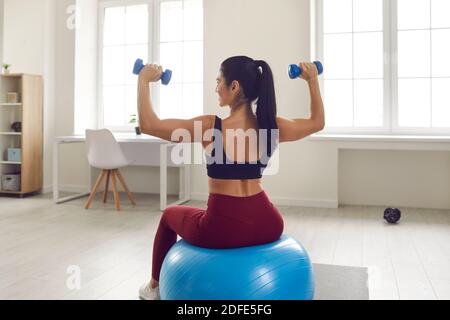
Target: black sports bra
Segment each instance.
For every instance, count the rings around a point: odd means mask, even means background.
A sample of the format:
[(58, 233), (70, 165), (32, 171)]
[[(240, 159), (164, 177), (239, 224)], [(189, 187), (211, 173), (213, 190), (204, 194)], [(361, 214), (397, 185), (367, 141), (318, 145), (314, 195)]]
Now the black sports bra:
[[(222, 119), (216, 116), (215, 123), (215, 128), (221, 132), (214, 130), (213, 141), (213, 148), (211, 156), (206, 153), (207, 165), (207, 172), (208, 176), (215, 179), (236, 180), (261, 179), (264, 171), (268, 164), (262, 164), (261, 160), (243, 163), (241, 162), (233, 161), (228, 158), (224, 149), (222, 126)], [(216, 157), (216, 150), (222, 150), (223, 157)]]

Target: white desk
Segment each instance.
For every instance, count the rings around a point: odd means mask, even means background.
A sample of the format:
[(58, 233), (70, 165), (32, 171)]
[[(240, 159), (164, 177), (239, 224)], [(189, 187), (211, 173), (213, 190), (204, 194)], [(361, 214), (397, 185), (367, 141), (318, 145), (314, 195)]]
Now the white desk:
[[(115, 138), (120, 145), (125, 156), (129, 161), (131, 166), (148, 166), (160, 168), (160, 208), (162, 212), (169, 205), (179, 205), (190, 201), (190, 165), (185, 163), (180, 165), (173, 163), (168, 155), (171, 150), (176, 144), (157, 138), (145, 135), (138, 136), (136, 135), (114, 134)], [(90, 195), (92, 184), (91, 167), (89, 170), (89, 185), (85, 193), (75, 195), (63, 198), (60, 198), (59, 187), (59, 148), (61, 144), (85, 143), (85, 136), (62, 136), (56, 138), (54, 142), (53, 158), (53, 198), (55, 203), (59, 204)], [(167, 202), (167, 167), (176, 167), (180, 168), (180, 200), (169, 204)]]

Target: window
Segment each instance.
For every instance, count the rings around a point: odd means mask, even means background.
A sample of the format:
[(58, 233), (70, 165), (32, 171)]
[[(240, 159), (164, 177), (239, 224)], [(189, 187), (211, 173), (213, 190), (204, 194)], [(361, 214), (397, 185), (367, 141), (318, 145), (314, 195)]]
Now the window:
[(318, 54), (324, 63), (323, 89), (327, 118), (327, 132), (405, 134), (450, 134), (450, 63), (448, 57), (450, 53), (450, 0), (318, 0), (318, 22), (317, 31)]
[(161, 86), (160, 118), (181, 118), (188, 119), (203, 114), (203, 12), (201, 0), (177, 0), (175, 1), (165, 1), (161, 3), (160, 11), (161, 13), (160, 50), (160, 60), (162, 65), (172, 69), (174, 72), (170, 86)]
[(112, 131), (132, 132), (134, 125), (128, 123), (132, 114), (137, 114), (137, 77), (131, 73), (136, 58), (140, 58), (147, 62), (160, 63), (164, 68), (173, 70), (173, 77), (169, 86), (154, 85), (152, 93), (153, 106), (161, 118), (190, 118), (203, 113), (203, 11), (202, 0), (179, 0), (175, 1), (149, 0), (123, 0), (119, 1), (105, 1), (100, 4), (100, 28), (99, 117), (99, 127), (109, 127)]

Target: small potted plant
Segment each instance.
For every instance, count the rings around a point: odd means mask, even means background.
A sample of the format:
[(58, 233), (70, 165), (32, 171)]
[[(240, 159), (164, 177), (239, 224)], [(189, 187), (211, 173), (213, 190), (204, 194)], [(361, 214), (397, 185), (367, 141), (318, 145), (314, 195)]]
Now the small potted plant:
[(133, 115), (130, 115), (129, 125), (130, 124), (135, 126), (135, 131), (137, 135), (141, 135), (141, 131), (138, 123), (138, 119), (136, 114), (131, 114)]
[(3, 64), (3, 70), (4, 74), (9, 74), (10, 72), (9, 67), (10, 69), (10, 64)]

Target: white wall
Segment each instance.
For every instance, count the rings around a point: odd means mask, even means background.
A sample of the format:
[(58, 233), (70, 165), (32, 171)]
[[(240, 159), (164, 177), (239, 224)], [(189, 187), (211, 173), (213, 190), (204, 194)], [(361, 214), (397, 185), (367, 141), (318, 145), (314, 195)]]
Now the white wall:
[(4, 5), (4, 40), (3, 57), (5, 62), (11, 64), (11, 72), (16, 73), (43, 74), (44, 64), (44, 47), (45, 1), (41, 0), (5, 0)]
[(339, 154), (339, 199), (341, 203), (358, 205), (369, 204), (402, 207), (443, 208), (450, 208), (450, 199), (449, 195), (450, 185), (450, 152), (426, 151), (408, 151), (398, 150), (394, 151), (372, 150), (342, 150)]
[(86, 129), (95, 129), (97, 124), (96, 120), (97, 92), (97, 69), (98, 63), (97, 59), (98, 33), (98, 2), (90, 0), (77, 0), (77, 6), (80, 13), (80, 19), (75, 38), (76, 43), (75, 62), (75, 111), (74, 109), (75, 124), (74, 133), (83, 135)]
[(2, 50), (4, 61), (11, 64), (11, 72), (34, 74), (42, 75), (44, 80), (44, 186), (51, 184), (52, 154), (52, 141), (54, 136), (55, 118), (55, 106), (54, 102), (55, 96), (55, 80), (54, 76), (55, 68), (54, 62), (55, 40), (55, 28), (54, 23), (55, 19), (55, 15), (54, 11), (56, 0), (4, 0), (4, 15)]
[(75, 4), (75, 0), (57, 0), (56, 5), (56, 53), (56, 103), (57, 107), (56, 120), (56, 135), (71, 135), (74, 131), (74, 99), (75, 77), (75, 30), (67, 29), (67, 20), (70, 16), (67, 12), (68, 7)]
[(0, 65), (3, 65), (3, 44), (4, 40), (3, 32), (3, 28), (4, 22), (3, 24), (4, 6), (4, 0), (0, 0)]
[[(55, 120), (55, 136), (63, 136), (74, 134), (75, 122), (74, 118), (75, 108), (75, 84), (76, 30), (68, 27), (68, 23), (72, 22), (72, 12), (67, 10), (77, 2), (74, 0), (57, 0), (55, 9), (56, 29), (56, 43), (55, 58), (56, 68), (55, 77), (56, 81), (55, 92), (56, 107)], [(60, 149), (60, 184), (62, 190), (71, 191), (75, 191), (86, 190), (86, 186), (88, 179), (87, 171), (88, 167), (85, 158), (85, 147), (81, 144), (65, 146)], [(48, 184), (46, 189), (50, 190), (52, 184)]]
[(55, 13), (57, 0), (46, 0), (44, 3), (45, 7), (44, 26), (44, 59), (43, 63), (44, 93), (44, 176), (44, 187), (49, 186), (52, 182), (53, 154), (53, 144), (52, 142), (55, 135), (56, 106), (55, 101), (56, 96), (55, 93), (55, 77), (56, 67), (55, 62), (56, 32), (55, 27), (56, 21), (56, 17)]

